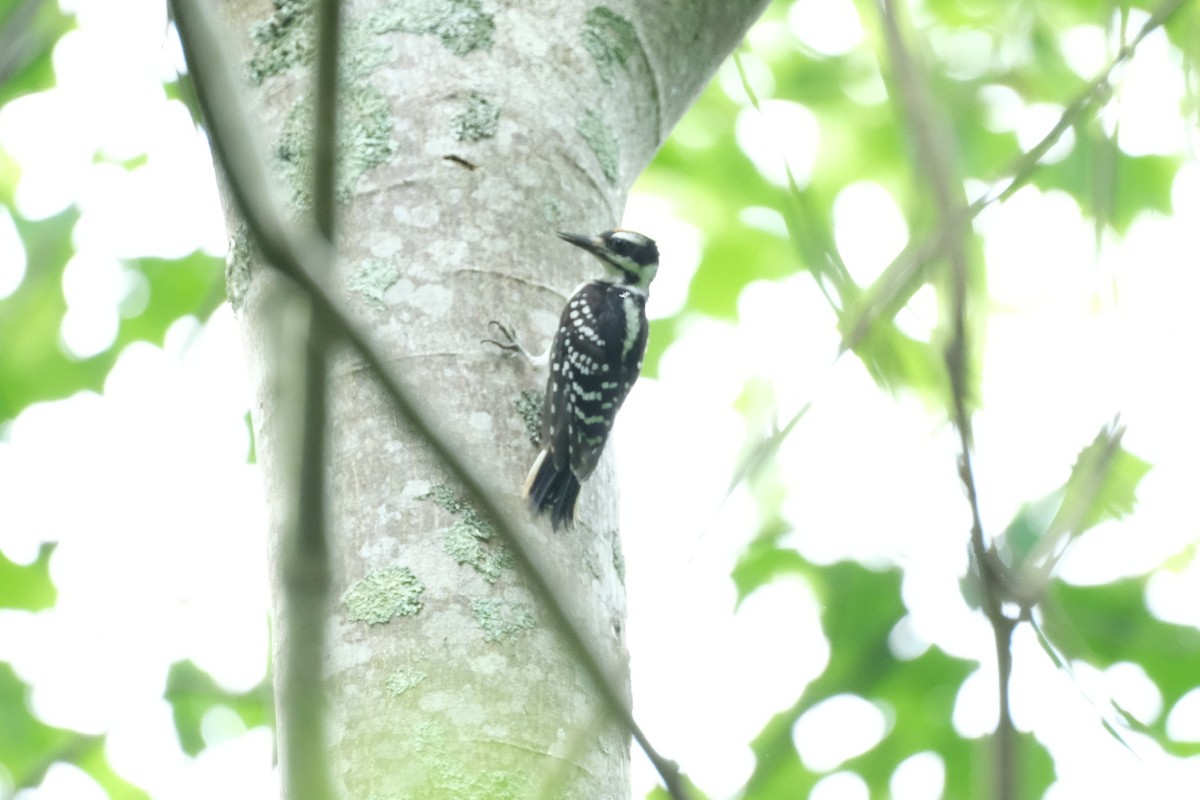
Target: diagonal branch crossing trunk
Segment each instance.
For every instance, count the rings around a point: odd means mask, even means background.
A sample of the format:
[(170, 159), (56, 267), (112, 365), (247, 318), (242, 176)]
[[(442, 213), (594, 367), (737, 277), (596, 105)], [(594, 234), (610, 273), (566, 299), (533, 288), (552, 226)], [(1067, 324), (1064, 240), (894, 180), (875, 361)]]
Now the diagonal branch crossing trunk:
[[(530, 439), (544, 375), (480, 345), (491, 319), (505, 320), (533, 348), (549, 342), (568, 291), (595, 272), (594, 261), (554, 238), (556, 229), (593, 233), (618, 223), (627, 191), (685, 109), (765, 5), (766, 0), (646, 0), (597, 5), (561, 0), (535, 3), (481, 0), (364, 0), (344, 5), (340, 92), (338, 271), (330, 279), (464, 452), (491, 474), (561, 589), (564, 601), (621, 686), (629, 686), (614, 476), (607, 457), (583, 488), (576, 528), (552, 534), (545, 520), (529, 521), (515, 498), (536, 448)], [(325, 667), (330, 709), (329, 740), (335, 783), (346, 798), (497, 798), (541, 796), (628, 798), (628, 731), (615, 722), (524, 584), (503, 545), (438, 464), (399, 422), (368, 369), (347, 353), (334, 353), (329, 380), (331, 431), (328, 472), (333, 593)], [(314, 21), (312, 0), (222, 0), (222, 9), (243, 61), (277, 172), (298, 213), (311, 206)], [(290, 466), (273, 413), (282, 386), (272, 378), (272, 320), (281, 280), (258, 265), (235, 228), (229, 283), (231, 300), (240, 313), (257, 391), (254, 414), (260, 462), (270, 488)], [(282, 523), (288, 498), (271, 494), (273, 528)], [(292, 736), (287, 704), (280, 702), (279, 736)], [(276, 580), (275, 631), (287, 610)], [(665, 270), (670, 268), (670, 242), (661, 242)]]

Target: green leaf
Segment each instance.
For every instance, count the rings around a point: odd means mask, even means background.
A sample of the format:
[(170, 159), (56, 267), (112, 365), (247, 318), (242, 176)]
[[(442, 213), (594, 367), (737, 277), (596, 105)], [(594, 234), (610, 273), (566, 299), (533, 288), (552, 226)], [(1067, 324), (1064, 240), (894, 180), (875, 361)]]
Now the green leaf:
[(1136, 499), (1136, 487), (1152, 467), (1149, 463), (1125, 450), (1120, 443), (1125, 429), (1115, 421), (1100, 431), (1094, 441), (1080, 452), (1065, 487), (1062, 505), (1051, 527), (1066, 526), (1072, 533), (1079, 533), (1109, 519), (1118, 519), (1132, 512)]
[[(688, 797), (692, 800), (709, 800), (709, 796), (696, 787), (685, 774), (681, 778)], [(647, 800), (671, 800), (670, 794), (660, 785), (653, 788), (646, 796)]]
[[(946, 764), (946, 797), (973, 797), (985, 774), (981, 744), (962, 739), (955, 733), (950, 717), (959, 688), (973, 668), (972, 663), (953, 658), (933, 646), (915, 659), (900, 662), (888, 646), (888, 635), (906, 612), (900, 597), (901, 571), (894, 569), (876, 572), (849, 561), (818, 569), (810, 565), (805, 572), (823, 607), (823, 629), (832, 646), (829, 665), (792, 706), (773, 717), (752, 744), (757, 764), (745, 791), (746, 798), (801, 798), (823, 776), (808, 769), (795, 749), (791, 731), (801, 715), (820, 701), (841, 693), (853, 693), (891, 707), (894, 716), (892, 729), (876, 747), (848, 761), (844, 766), (861, 774), (872, 788), (872, 796), (885, 796), (889, 778), (901, 761), (921, 751), (934, 751)], [(1053, 776), (1048, 757), (1032, 737), (1028, 740), (1029, 784), (1045, 787)], [(802, 568), (794, 561), (787, 568), (798, 571)]]
[(58, 3), (8, 2), (0, 5), (0, 106), (19, 96), (48, 89), (56, 85), (52, 60), (53, 49), (61, 35), (74, 26), (74, 18), (61, 13)]
[(1055, 517), (1062, 505), (1063, 491), (1060, 489), (1039, 500), (1024, 504), (999, 538), (1010, 566), (1022, 564), (1045, 538)]
[(737, 224), (727, 229), (721, 237), (710, 239), (704, 250), (689, 291), (688, 302), (689, 310), (701, 312), (714, 317), (731, 320), (736, 318), (738, 296), (747, 285), (757, 280), (775, 280), (792, 274), (799, 268), (787, 243), (775, 236)]
[(931, 343), (917, 340), (901, 332), (892, 320), (876, 322), (864, 338), (854, 347), (854, 351), (878, 385), (892, 393), (908, 388), (933, 405), (943, 406), (947, 390), (944, 359), (939, 347)]
[(78, 212), (72, 208), (54, 217), (36, 221), (12, 218), (30, 259), (26, 275), (14, 293), (0, 302), (0, 420), (10, 419), (31, 403), (62, 398), (83, 390), (99, 391), (121, 348), (132, 341), (143, 340), (161, 344), (171, 323), (190, 313), (205, 320), (223, 299), (223, 263), (219, 258), (198, 252), (177, 260), (146, 258), (129, 261), (125, 266), (141, 278), (145, 293), (141, 307), (125, 310), (113, 347), (91, 358), (80, 360), (69, 357), (59, 345), (59, 332), (67, 306), (62, 289), (63, 270), (74, 253), (71, 242)]
[(3, 766), (11, 776), (16, 789), (32, 788), (40, 784), (50, 766), (57, 762), (72, 763), (87, 773), (103, 787), (111, 800), (147, 800), (147, 794), (113, 772), (104, 755), (105, 737), (78, 733), (46, 725), (31, 714), (27, 703), (28, 687), (18, 678), (10, 665), (0, 660), (0, 744)]
[(62, 272), (74, 252), (70, 238), (79, 213), (71, 209), (56, 216), (31, 223), (14, 215), (13, 222), (28, 254), (28, 267), (22, 283), (0, 304), (0, 384), (0, 420), (12, 418), (32, 402), (65, 397), (83, 388), (100, 388), (107, 366), (98, 368), (94, 362), (70, 362), (58, 346), (58, 335), (66, 305), (62, 292)]
[(40, 782), (48, 765), (47, 754), (64, 752), (75, 736), (70, 732), (44, 725), (30, 713), (27, 703), (28, 688), (17, 676), (9, 664), (0, 661), (0, 706), (4, 711), (0, 716), (0, 752), (3, 756), (3, 762), (18, 789), (36, 785)]
[(661, 358), (670, 344), (674, 342), (677, 337), (677, 318), (651, 320), (646, 351), (643, 358), (642, 376), (657, 378)]
[(53, 607), (57, 594), (48, 572), (49, 559), (54, 548), (54, 544), (43, 544), (35, 561), (27, 566), (19, 565), (11, 561), (0, 551), (0, 608), (7, 608), (37, 611)]
[[(1062, 655), (1062, 661), (1082, 660), (1102, 670), (1120, 662), (1132, 662), (1140, 666), (1162, 694), (1164, 707), (1169, 709), (1185, 694), (1196, 687), (1200, 677), (1200, 632), (1195, 627), (1164, 622), (1151, 615), (1145, 603), (1145, 577), (1121, 580), (1101, 586), (1081, 587), (1055, 582), (1042, 608), (1044, 636)], [(1167, 752), (1186, 757), (1200, 756), (1200, 743), (1178, 742), (1167, 736), (1165, 726), (1166, 715), (1162, 713), (1156, 721), (1126, 727), (1152, 736)], [(1119, 706), (1113, 706), (1115, 721), (1125, 723)]]
[(737, 602), (739, 606), (754, 591), (785, 575), (807, 576), (816, 569), (794, 550), (776, 546), (775, 540), (787, 530), (781, 527), (762, 532), (741, 555), (731, 574), (737, 591)]
[(206, 320), (224, 299), (224, 260), (202, 252), (196, 252), (179, 259), (171, 260), (146, 257), (127, 262), (127, 268), (144, 278), (149, 295), (140, 312), (123, 319), (116, 344), (116, 350), (133, 341), (147, 341), (161, 345), (171, 324), (182, 317), (192, 314), (201, 320)]
[[(1032, 626), (1039, 644), (1056, 668), (1070, 677), (1074, 683), (1075, 677), (1070, 664), (1057, 649), (1047, 636), (1037, 621), (1033, 619)], [(1097, 708), (1102, 726), (1118, 743), (1136, 755), (1136, 751), (1132, 748), (1122, 733), (1106, 715), (1103, 710)]]
[(201, 732), (201, 723), (206, 713), (215, 706), (226, 706), (236, 712), (248, 728), (266, 725), (273, 716), (273, 703), (270, 685), (268, 680), (246, 693), (232, 693), (223, 689), (205, 672), (190, 661), (181, 661), (171, 665), (164, 696), (171, 705), (174, 719), (181, 746), (189, 755), (197, 755), (206, 745)]
[(1155, 155), (1131, 156), (1116, 148), (1114, 143), (1094, 121), (1083, 126), (1076, 126), (1077, 139), (1075, 147), (1067, 157), (1054, 164), (1041, 166), (1033, 175), (1031, 182), (1043, 190), (1058, 189), (1071, 195), (1086, 215), (1112, 226), (1118, 232), (1125, 233), (1135, 218), (1145, 212), (1171, 213), (1171, 195), (1175, 177), (1181, 165), (1177, 158)]
[(752, 443), (748, 450), (744, 453), (734, 471), (726, 494), (726, 498), (744, 481), (752, 480), (768, 466), (772, 463), (784, 441), (791, 433), (800, 420), (813, 405), (809, 401), (780, 429), (776, 429)]
[(1120, 446), (1124, 429), (1115, 421), (1102, 428), (1093, 441), (1080, 452), (1066, 483), (1043, 498), (1023, 506), (998, 540), (1000, 549), (1009, 565), (1023, 571), (1023, 576), (1034, 590), (1033, 596), (1040, 596), (1040, 588), (1062, 551), (1060, 545), (1064, 537), (1074, 537), (1105, 520), (1117, 519), (1132, 512), (1136, 497), (1136, 488), (1152, 466)]

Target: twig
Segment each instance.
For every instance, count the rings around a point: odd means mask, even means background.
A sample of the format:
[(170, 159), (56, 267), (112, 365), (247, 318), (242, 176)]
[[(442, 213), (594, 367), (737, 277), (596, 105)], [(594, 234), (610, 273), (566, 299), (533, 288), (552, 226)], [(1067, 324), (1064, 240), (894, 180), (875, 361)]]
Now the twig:
[[(279, 645), (283, 651), (278, 675), (281, 718), (287, 718), (279, 733), (280, 758), (284, 796), (292, 800), (329, 800), (334, 797), (328, 767), (325, 720), (326, 698), (323, 684), (325, 637), (331, 580), (327, 540), (325, 492), (326, 472), (328, 331), (307, 299), (292, 287), (290, 301), (281, 311), (274, 351), (278, 369), (286, 374), (303, 372), (297, 380), (285, 381), (276, 403), (295, 405), (295, 409), (277, 409), (281, 454), (295, 453), (298, 469), (281, 481), (292, 493), (290, 507), (281, 525), (280, 568), (286, 608), (280, 623)], [(284, 438), (297, 440), (294, 449)], [(288, 314), (299, 309), (307, 314)], [(286, 397), (295, 388), (296, 397)]]
[[(283, 572), (288, 608), (282, 623), (286, 633), (280, 640), (287, 653), (281, 660), (281, 695), (289, 716), (288, 729), (280, 735), (284, 795), (292, 800), (330, 800), (335, 796), (329, 769), (325, 715), (327, 699), (323, 686), (325, 639), (331, 581), (327, 524), (327, 505), (328, 382), (331, 327), (327, 318), (306, 299), (308, 321), (303, 356), (304, 383), (299, 456), (299, 492), (294, 499), (297, 517), (284, 533)], [(335, 241), (336, 119), (340, 0), (320, 0), (317, 6), (317, 44), (313, 162), (314, 225), (326, 243)]]
[(228, 180), (232, 196), (256, 240), (265, 259), (307, 291), (318, 313), (326, 314), (331, 325), (376, 373), (381, 385), (417, 437), (423, 441), (502, 536), (528, 582), (530, 590), (538, 597), (566, 644), (593, 681), (605, 705), (625, 725), (658, 772), (670, 796), (675, 800), (689, 798), (676, 765), (659, 754), (641, 731), (614, 680), (609, 677), (599, 658), (557, 597), (532, 548), (508, 520), (484, 482), (433, 422), (433, 415), (421, 406), (391, 363), (384, 358), (365, 330), (355, 322), (343, 300), (322, 285), (335, 256), (332, 245), (310, 227), (289, 225), (265, 169), (259, 132), (250, 126), (237, 80), (204, 3), (170, 0), (210, 133), (213, 150)]
[[(964, 223), (968, 222), (993, 203), (1005, 200), (1027, 183), (1039, 166), (1042, 158), (1067, 130), (1080, 122), (1096, 107), (1097, 101), (1107, 97), (1112, 73), (1135, 53), (1136, 49), (1145, 37), (1168, 21), (1189, 0), (1165, 0), (1145, 23), (1134, 38), (1118, 50), (1110, 63), (1094, 77), (1063, 111), (1054, 127), (1032, 148), (1013, 160), (1000, 174), (1004, 176), (993, 181), (991, 187), (966, 208)], [(948, 243), (940, 228), (923, 242), (908, 247), (897, 256), (868, 290), (857, 314), (849, 320), (854, 324), (844, 325), (842, 350), (853, 350), (865, 340), (877, 322), (905, 304), (919, 286), (918, 279), (924, 266), (942, 256)]]
[(1004, 583), (988, 553), (984, 540), (977, 488), (971, 461), (972, 433), (967, 399), (969, 391), (969, 333), (967, 323), (968, 270), (966, 239), (970, 216), (959, 177), (951, 160), (947, 128), (928, 93), (927, 82), (904, 41), (897, 0), (882, 0), (880, 11), (886, 44), (890, 54), (901, 107), (914, 142), (918, 169), (926, 177), (939, 218), (940, 241), (947, 256), (952, 331), (944, 356), (951, 390), (953, 420), (960, 439), (959, 474), (966, 491), (972, 519), (970, 542), (979, 571), (984, 613), (993, 631), (998, 671), (999, 719), (993, 743), (994, 797), (998, 800), (1015, 800), (1017, 774), (1016, 734), (1009, 707), (1009, 689), (1012, 667), (1011, 638), (1015, 623), (1002, 612)]
[(971, 206), (972, 217), (992, 203), (1006, 199), (1024, 184), (1035, 170), (1044, 155), (1068, 129), (1080, 121), (1091, 109), (1096, 98), (1107, 98), (1110, 88), (1109, 82), (1113, 72), (1133, 55), (1138, 45), (1152, 32), (1166, 23), (1188, 0), (1166, 0), (1155, 11), (1131, 41), (1121, 47), (1107, 66), (1089, 81), (1080, 94), (1065, 108), (1056, 124), (1033, 148), (1017, 159), (1005, 171), (1012, 177), (994, 182), (991, 190), (980, 197)]
[(971, 548), (980, 576), (983, 610), (993, 630), (998, 670), (999, 720), (994, 741), (995, 797), (999, 800), (1016, 798), (1017, 761), (1016, 734), (1008, 704), (1012, 665), (1011, 636), (1018, 621), (1003, 613), (1003, 599), (1014, 596), (1005, 567), (985, 543), (971, 458), (972, 436), (968, 405), (969, 333), (966, 320), (967, 286), (965, 226), (988, 205), (1008, 198), (1031, 177), (1045, 154), (1069, 128), (1084, 118), (1108, 92), (1113, 71), (1132, 56), (1139, 43), (1180, 9), (1187, 0), (1166, 0), (1131, 41), (1122, 46), (1107, 67), (1094, 77), (1064, 111), (1056, 124), (1039, 142), (1004, 171), (1010, 177), (994, 182), (992, 189), (966, 207), (959, 202), (961, 182), (950, 172), (946, 147), (940, 146), (933, 108), (900, 33), (894, 0), (882, 0), (881, 11), (885, 35), (896, 69), (896, 77), (908, 123), (918, 150), (918, 161), (926, 170), (941, 222), (936, 233), (921, 246), (906, 248), (871, 289), (858, 319), (843, 342), (843, 349), (851, 349), (863, 340), (883, 313), (906, 301), (924, 265), (944, 255), (949, 259), (951, 336), (945, 355), (951, 388), (954, 423), (960, 438), (960, 474), (972, 513)]
[(339, 57), (341, 9), (341, 0), (318, 0), (316, 11), (317, 36), (313, 170), (313, 215), (317, 230), (331, 243), (335, 241), (336, 207), (336, 158), (338, 141)]

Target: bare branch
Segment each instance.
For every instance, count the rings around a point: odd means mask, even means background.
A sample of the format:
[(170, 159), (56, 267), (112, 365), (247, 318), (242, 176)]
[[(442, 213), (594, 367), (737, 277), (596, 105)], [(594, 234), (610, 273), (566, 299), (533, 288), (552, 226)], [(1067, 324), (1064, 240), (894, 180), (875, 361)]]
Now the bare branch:
[[(294, 800), (331, 800), (335, 797), (329, 767), (326, 724), (327, 700), (323, 684), (326, 624), (332, 575), (329, 561), (327, 500), (328, 376), (332, 333), (328, 318), (306, 299), (297, 298), (308, 310), (303, 352), (289, 354), (303, 361), (303, 414), (300, 420), (299, 487), (294, 502), (297, 516), (284, 531), (282, 569), (289, 611), (283, 618), (281, 645), (289, 654), (281, 658), (280, 693), (289, 713), (289, 725), (279, 734), (284, 797)], [(340, 0), (320, 0), (317, 7), (317, 57), (313, 163), (314, 225), (327, 243), (335, 238), (335, 178), (337, 83)]]
[(967, 495), (972, 521), (970, 536), (971, 548), (979, 570), (983, 610), (993, 631), (998, 670), (999, 719), (993, 743), (994, 797), (998, 800), (1015, 800), (1018, 773), (1016, 735), (1009, 707), (1009, 687), (1012, 669), (1011, 636), (1016, 623), (1003, 613), (1004, 583), (988, 553), (984, 538), (976, 484), (971, 461), (972, 434), (968, 398), (971, 383), (969, 373), (970, 332), (967, 319), (968, 279), (967, 241), (970, 219), (960, 175), (953, 162), (948, 126), (928, 93), (926, 76), (907, 46), (898, 0), (882, 0), (880, 13), (900, 106), (914, 143), (919, 174), (925, 176), (938, 214), (941, 247), (947, 257), (951, 335), (944, 354), (950, 385), (953, 420), (959, 436), (959, 473)]
[[(989, 188), (965, 209), (965, 224), (993, 203), (1005, 200), (1027, 183), (1039, 166), (1042, 158), (1067, 130), (1081, 122), (1103, 104), (1110, 95), (1110, 80), (1114, 71), (1133, 56), (1137, 47), (1146, 36), (1165, 24), (1188, 0), (1166, 0), (1146, 22), (1134, 38), (1120, 49), (1109, 64), (1094, 77), (1064, 110), (1056, 123), (1039, 142), (1011, 162)], [(854, 350), (868, 337), (875, 324), (893, 314), (906, 303), (922, 284), (924, 267), (947, 253), (948, 242), (941, 226), (926, 238), (904, 249), (866, 291), (859, 308), (842, 319), (843, 341), (841, 350)]]

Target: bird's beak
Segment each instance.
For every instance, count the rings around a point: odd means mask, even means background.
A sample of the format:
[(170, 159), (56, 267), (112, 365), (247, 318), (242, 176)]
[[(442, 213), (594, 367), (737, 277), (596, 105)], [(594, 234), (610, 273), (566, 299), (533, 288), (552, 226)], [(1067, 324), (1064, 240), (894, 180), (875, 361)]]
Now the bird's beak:
[(557, 236), (562, 239), (591, 253), (598, 256), (606, 249), (601, 238), (597, 236), (588, 236), (563, 232), (558, 232)]

